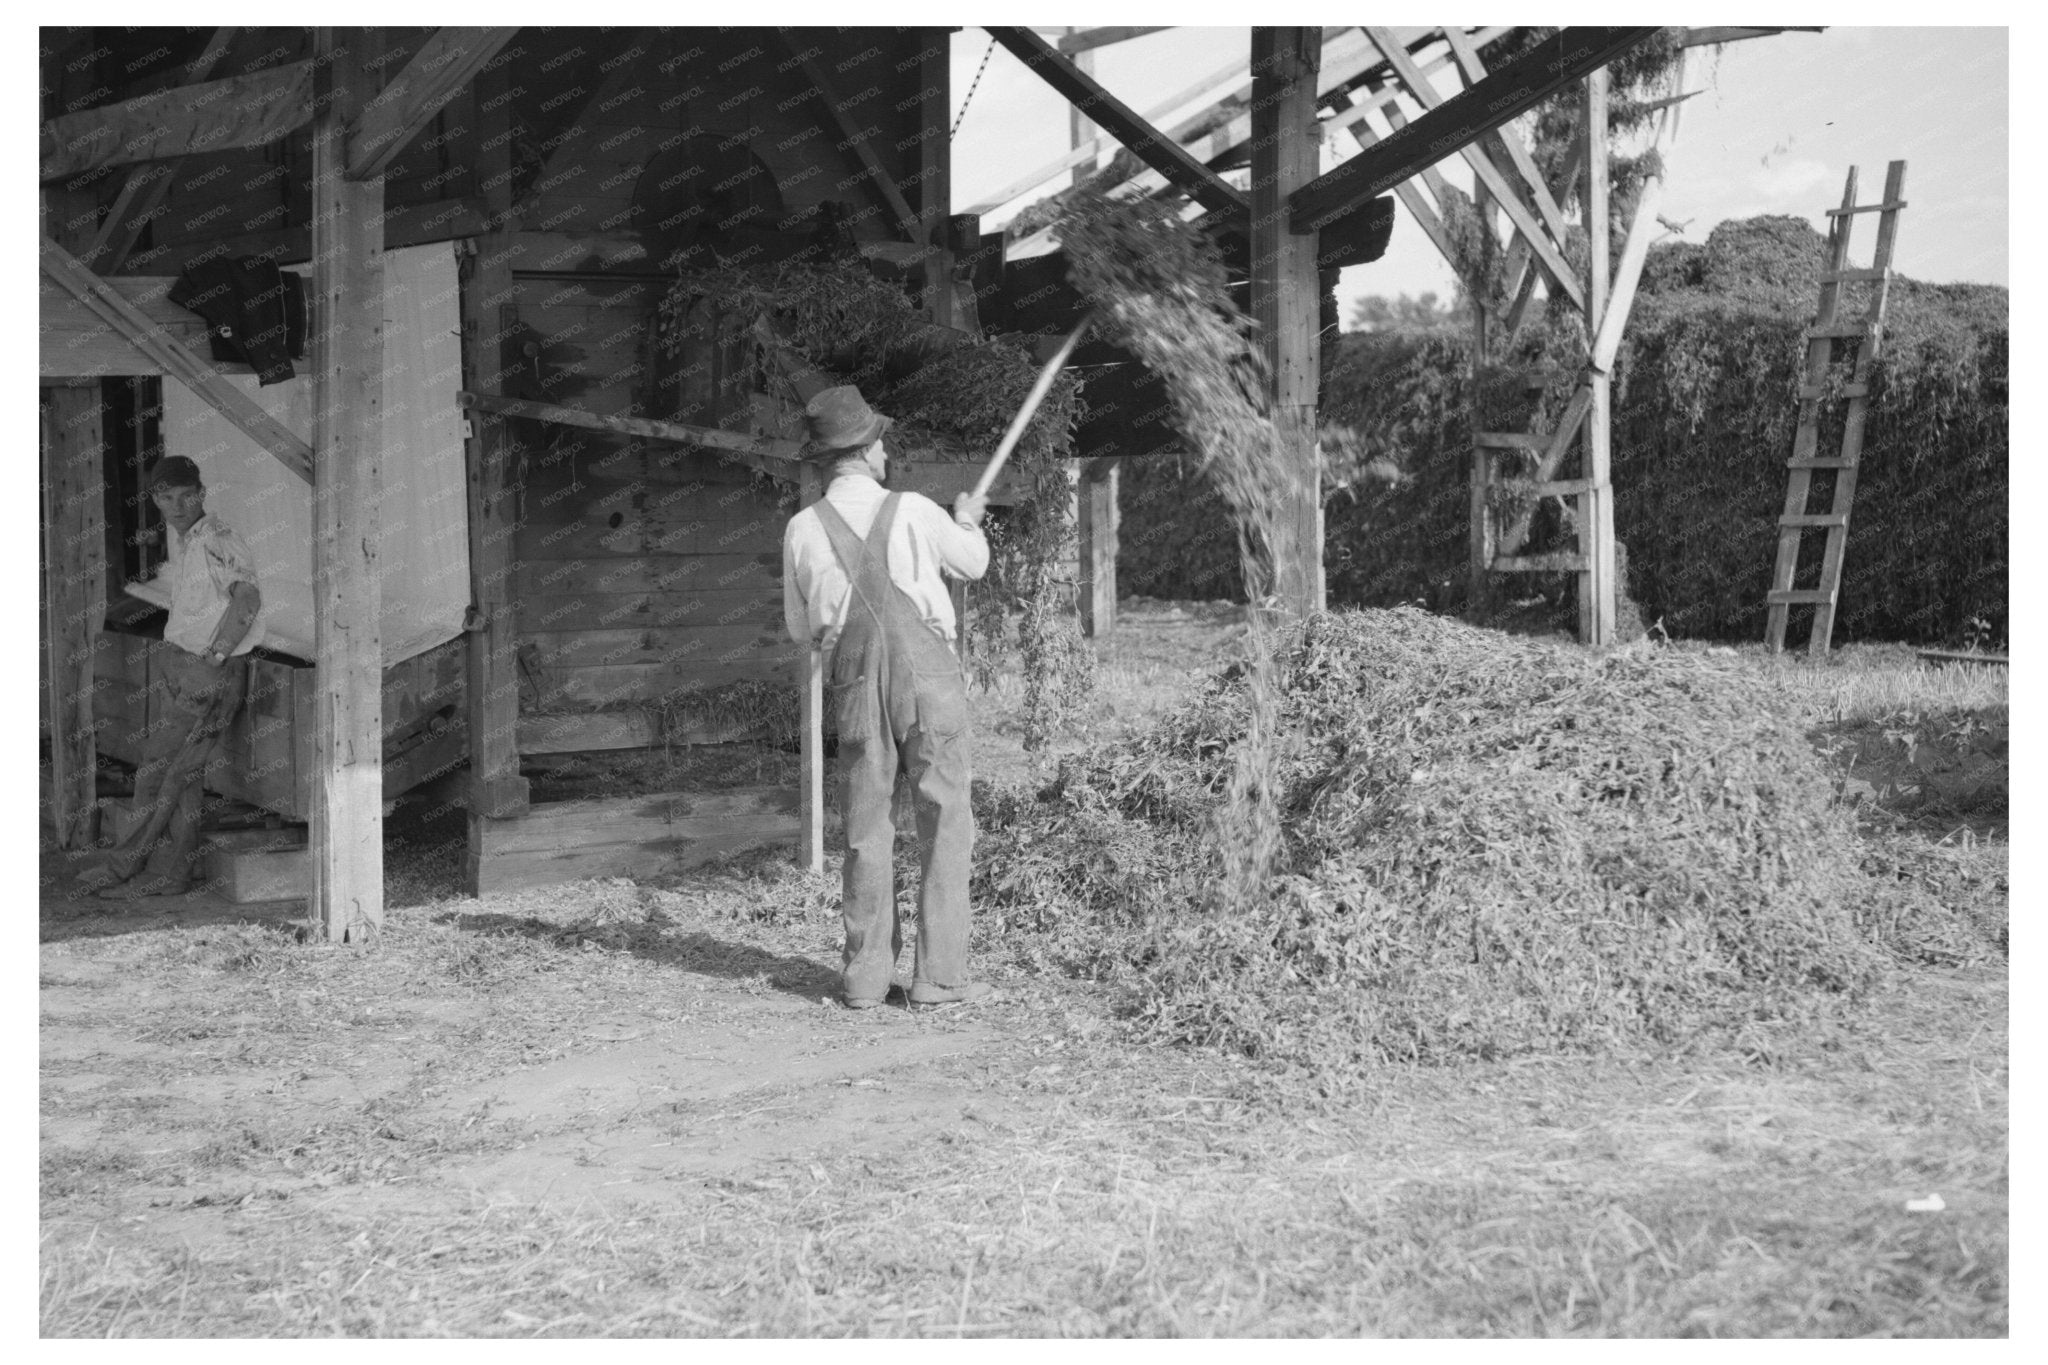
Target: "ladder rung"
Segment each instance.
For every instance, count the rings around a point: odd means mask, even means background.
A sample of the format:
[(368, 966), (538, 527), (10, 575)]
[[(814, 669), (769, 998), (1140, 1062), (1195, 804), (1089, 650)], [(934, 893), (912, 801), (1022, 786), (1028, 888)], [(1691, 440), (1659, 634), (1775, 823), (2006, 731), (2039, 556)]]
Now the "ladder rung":
[(1849, 518), (1847, 513), (1827, 513), (1823, 514), (1801, 514), (1780, 516), (1779, 525), (1784, 528), (1846, 527)]
[(1492, 562), (1491, 569), (1496, 572), (1584, 572), (1590, 567), (1586, 556), (1572, 553), (1553, 553), (1528, 556), (1497, 556)]
[(1550, 438), (1527, 433), (1505, 432), (1481, 432), (1474, 435), (1474, 442), (1478, 447), (1490, 449), (1522, 449), (1541, 450), (1547, 447)]
[(1886, 201), (1878, 203), (1844, 208), (1839, 207), (1827, 209), (1826, 214), (1831, 217), (1841, 217), (1870, 212), (1890, 212), (1902, 209), (1908, 205), (1908, 201)]
[[(1869, 385), (1861, 383), (1850, 383), (1842, 386), (1839, 391), (1840, 395), (1849, 398), (1860, 398), (1868, 395)], [(1827, 390), (1820, 386), (1804, 386), (1798, 392), (1798, 397), (1802, 400), (1818, 399), (1826, 395)]]
[(1874, 329), (1870, 323), (1866, 321), (1849, 324), (1838, 324), (1826, 327), (1809, 327), (1804, 334), (1810, 339), (1833, 338), (1861, 338), (1869, 336)]
[(1527, 493), (1535, 497), (1563, 497), (1580, 495), (1590, 491), (1593, 485), (1592, 480), (1585, 478), (1577, 479), (1548, 481), (1529, 484), (1524, 486)]
[(1823, 272), (1820, 277), (1821, 282), (1842, 282), (1846, 281), (1887, 280), (1891, 274), (1889, 267), (1883, 268), (1848, 268), (1837, 271)]
[(1787, 469), (1828, 470), (1854, 469), (1858, 467), (1857, 462), (1839, 457), (1810, 457), (1806, 459), (1794, 459), (1787, 462)]
[(1811, 604), (1832, 603), (1836, 597), (1836, 593), (1828, 590), (1773, 590), (1767, 593), (1767, 602), (1771, 604)]

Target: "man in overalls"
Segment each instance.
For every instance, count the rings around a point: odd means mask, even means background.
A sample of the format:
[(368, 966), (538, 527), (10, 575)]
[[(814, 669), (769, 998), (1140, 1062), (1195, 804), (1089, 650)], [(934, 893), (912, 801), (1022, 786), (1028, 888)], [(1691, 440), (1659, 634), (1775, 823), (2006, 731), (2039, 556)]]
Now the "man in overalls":
[(970, 800), (968, 711), (951, 597), (941, 574), (976, 580), (986, 571), (990, 549), (980, 527), (986, 500), (962, 494), (950, 514), (922, 494), (885, 491), (888, 454), (881, 438), (892, 421), (872, 411), (853, 385), (819, 392), (807, 406), (808, 457), (829, 465), (824, 498), (793, 516), (785, 531), (782, 559), (786, 624), (791, 637), (826, 653), (826, 712), (836, 723), (847, 853), (844, 862), (842, 999), (850, 1009), (872, 1008), (890, 997), (902, 937), (895, 906), (893, 793), (899, 772), (909, 775), (922, 857), (915, 968), (907, 998), (914, 1007), (952, 1005), (990, 998), (992, 990), (967, 975), (968, 885), (974, 828)]

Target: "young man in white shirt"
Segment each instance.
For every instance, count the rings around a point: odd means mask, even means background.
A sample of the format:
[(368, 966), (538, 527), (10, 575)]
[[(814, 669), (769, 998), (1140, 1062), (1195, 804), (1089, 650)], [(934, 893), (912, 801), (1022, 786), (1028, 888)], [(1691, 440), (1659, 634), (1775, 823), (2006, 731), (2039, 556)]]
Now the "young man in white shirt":
[(158, 658), (167, 691), (165, 712), (145, 737), (133, 802), (142, 822), (109, 855), (105, 868), (116, 880), (96, 891), (101, 898), (121, 900), (184, 894), (195, 880), (204, 771), (244, 699), (247, 669), (242, 657), (261, 640), (256, 624), (263, 608), (254, 560), (246, 544), (227, 525), (204, 511), (204, 488), (196, 463), (179, 455), (158, 460), (150, 473), (149, 494), (166, 521), (167, 562), (157, 579), (171, 592), (169, 616)]
[(899, 772), (908, 774), (915, 800), (921, 857), (916, 962), (908, 997), (913, 1007), (952, 1005), (988, 998), (993, 992), (967, 975), (968, 883), (974, 827), (970, 801), (968, 710), (953, 607), (943, 576), (978, 580), (986, 570), (990, 550), (980, 527), (986, 500), (962, 494), (950, 515), (922, 494), (885, 491), (888, 455), (882, 438), (892, 421), (872, 411), (853, 385), (821, 391), (807, 406), (808, 457), (830, 465), (823, 499), (793, 516), (785, 531), (782, 560), (786, 624), (791, 638), (826, 653), (827, 713), (835, 721), (847, 849), (843, 872), (843, 999), (848, 1008), (870, 1008), (890, 997), (902, 936), (895, 910), (893, 792)]

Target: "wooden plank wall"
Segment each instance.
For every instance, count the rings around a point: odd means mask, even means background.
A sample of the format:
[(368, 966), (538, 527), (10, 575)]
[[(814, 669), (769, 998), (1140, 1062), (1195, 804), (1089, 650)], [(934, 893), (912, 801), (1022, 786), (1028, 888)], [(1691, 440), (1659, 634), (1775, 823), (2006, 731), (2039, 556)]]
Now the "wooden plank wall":
[[(852, 203), (857, 237), (886, 240), (897, 231), (885, 214), (862, 212), (878, 202), (855, 155), (828, 132), (788, 54), (765, 30), (686, 29), (637, 36), (589, 97), (576, 129), (543, 166), (524, 216), (530, 244), (515, 267), (519, 314), (532, 367), (517, 386), (533, 397), (609, 415), (657, 415), (744, 430), (757, 430), (746, 346), (716, 342), (708, 325), (684, 356), (666, 361), (654, 341), (655, 321), (668, 278), (642, 264), (640, 275), (538, 271), (564, 235), (640, 231), (659, 248), (663, 221), (696, 207), (683, 180), (668, 199), (641, 178), (663, 174), (678, 146), (722, 145), (729, 156), (749, 152), (776, 177), (785, 228), (801, 235), (808, 215), (827, 198)], [(715, 457), (605, 434), (520, 422), (521, 441), (529, 450), (516, 543), (522, 711), (575, 711), (627, 704), (653, 705), (682, 692), (749, 679), (796, 680), (797, 652), (782, 634), (779, 539), (796, 498)], [(918, 32), (878, 29), (833, 33), (828, 68), (887, 164), (907, 184), (916, 172), (918, 108), (895, 107), (917, 84), (895, 66), (918, 55)], [(671, 79), (648, 81), (649, 67)]]

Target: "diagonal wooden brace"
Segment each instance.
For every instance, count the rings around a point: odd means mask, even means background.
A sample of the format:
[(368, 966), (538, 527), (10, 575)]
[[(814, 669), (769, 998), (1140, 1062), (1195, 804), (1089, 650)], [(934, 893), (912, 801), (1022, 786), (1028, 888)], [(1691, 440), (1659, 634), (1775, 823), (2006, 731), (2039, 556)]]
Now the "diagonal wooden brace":
[(41, 266), (45, 274), (131, 344), (226, 417), (253, 442), (267, 450), (307, 483), (312, 483), (313, 461), (312, 447), (295, 436), (253, 400), (229, 383), (217, 370), (141, 312), (62, 247), (46, 236), (40, 240)]

